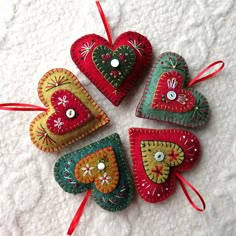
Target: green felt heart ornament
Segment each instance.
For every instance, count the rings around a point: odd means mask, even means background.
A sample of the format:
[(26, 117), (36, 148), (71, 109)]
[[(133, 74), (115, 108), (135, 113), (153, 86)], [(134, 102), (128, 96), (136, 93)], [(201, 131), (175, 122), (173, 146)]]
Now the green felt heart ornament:
[(194, 90), (188, 86), (189, 80), (189, 73), (187, 65), (183, 57), (173, 52), (167, 52), (160, 55), (157, 60), (148, 79), (147, 78), (145, 89), (142, 97), (136, 111), (136, 116), (144, 118), (162, 121), (166, 121), (180, 125), (190, 127), (197, 127), (203, 125), (207, 121), (209, 113), (209, 106), (206, 98), (200, 93)]

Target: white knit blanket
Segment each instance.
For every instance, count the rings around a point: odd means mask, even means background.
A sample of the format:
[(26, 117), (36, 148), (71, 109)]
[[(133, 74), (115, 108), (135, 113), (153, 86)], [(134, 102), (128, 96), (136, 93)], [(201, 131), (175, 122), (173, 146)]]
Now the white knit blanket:
[[(115, 132), (120, 134), (127, 157), (131, 167), (131, 159), (129, 151), (128, 128), (132, 127), (163, 128), (173, 128), (178, 126), (143, 119), (135, 117), (135, 109), (141, 97), (147, 73), (140, 79), (138, 83), (128, 94), (119, 107), (114, 107), (77, 68), (70, 56), (70, 46), (78, 38), (86, 34), (93, 33), (106, 37), (105, 31), (94, 0), (0, 0), (0, 102), (24, 102), (41, 105), (37, 92), (37, 83), (44, 73), (53, 68), (64, 67), (73, 72), (111, 119), (111, 124), (105, 127), (57, 153), (49, 154), (41, 152), (31, 142), (28, 132), (29, 123), (38, 112), (12, 112), (0, 111), (0, 236), (57, 236), (66, 235), (68, 227), (85, 194), (74, 195), (64, 192), (54, 180), (53, 171), (55, 161), (62, 155), (75, 150)], [(188, 64), (192, 78), (211, 62), (221, 59), (226, 63), (224, 71), (214, 78), (194, 87), (208, 98), (211, 111), (210, 120), (204, 128), (191, 130), (200, 138), (202, 149), (201, 160), (193, 170), (183, 174), (201, 193), (208, 206), (203, 213), (196, 212), (187, 201), (178, 184), (174, 195), (161, 204), (147, 204), (136, 193), (133, 201), (127, 209), (118, 213), (105, 212), (90, 198), (79, 225), (74, 235), (89, 236), (105, 236), (194, 235), (225, 236), (236, 235), (236, 140), (235, 136), (236, 130), (235, 108), (236, 98), (236, 65), (235, 52), (236, 32), (235, 28), (236, 16), (236, 2), (232, 0), (198, 0), (194, 1), (174, 0), (165, 1), (157, 0), (103, 0), (101, 4), (109, 22), (114, 39), (121, 33), (129, 30), (136, 31), (148, 37), (153, 46), (155, 58), (165, 51), (175, 52), (183, 56)]]

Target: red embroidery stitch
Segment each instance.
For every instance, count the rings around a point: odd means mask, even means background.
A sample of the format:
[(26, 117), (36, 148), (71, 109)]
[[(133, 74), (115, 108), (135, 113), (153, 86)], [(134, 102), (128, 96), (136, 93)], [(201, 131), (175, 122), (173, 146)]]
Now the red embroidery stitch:
[(157, 176), (162, 175), (163, 175), (162, 171), (163, 167), (162, 166), (158, 166), (158, 165), (154, 167), (156, 168), (151, 171), (157, 175)]

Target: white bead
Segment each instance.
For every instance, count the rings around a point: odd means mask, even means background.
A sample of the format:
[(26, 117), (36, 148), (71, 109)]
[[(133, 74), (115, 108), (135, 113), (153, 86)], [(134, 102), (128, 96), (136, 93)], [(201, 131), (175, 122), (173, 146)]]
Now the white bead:
[(169, 91), (167, 94), (167, 98), (170, 100), (175, 100), (177, 96), (175, 92), (173, 91)]
[(164, 158), (164, 153), (160, 152), (159, 152), (155, 153), (155, 154), (154, 158), (158, 161), (162, 161)]
[(98, 163), (97, 168), (102, 171), (103, 170), (105, 169), (105, 164), (101, 162), (102, 163)]
[(111, 66), (115, 68), (119, 66), (119, 60), (117, 59), (112, 59), (110, 63), (111, 63)]
[(72, 109), (68, 109), (66, 112), (66, 116), (69, 118), (74, 118), (76, 114), (74, 110)]

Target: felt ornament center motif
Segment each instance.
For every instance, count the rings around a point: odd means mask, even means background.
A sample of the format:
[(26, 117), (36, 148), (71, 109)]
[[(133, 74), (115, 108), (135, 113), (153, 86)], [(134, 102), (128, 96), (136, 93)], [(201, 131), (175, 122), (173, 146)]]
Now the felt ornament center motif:
[(113, 147), (106, 147), (91, 154), (85, 157), (76, 164), (75, 169), (75, 176), (78, 181), (86, 184), (94, 182), (97, 189), (102, 192), (104, 193), (108, 193), (113, 191), (117, 185), (119, 180), (119, 173), (116, 161), (115, 154), (112, 148)]
[(47, 122), (47, 126), (50, 131), (56, 134), (61, 135), (71, 131), (79, 127), (84, 124), (85, 124), (90, 120), (94, 118), (92, 114), (80, 100), (80, 99), (73, 94), (67, 90), (59, 90), (52, 94), (51, 99), (51, 103), (55, 111), (48, 119)]
[(156, 109), (160, 109), (175, 112), (184, 112), (188, 111), (192, 109), (195, 103), (195, 98), (193, 94), (189, 91), (185, 89), (183, 89), (184, 80), (182, 75), (176, 71), (169, 71), (171, 72), (166, 72), (162, 74), (160, 78), (156, 89), (154, 94), (154, 98), (152, 104), (152, 108)]
[[(189, 170), (196, 164), (200, 157), (200, 144), (196, 136), (189, 132), (184, 130), (174, 129), (159, 130), (139, 128), (129, 128), (130, 142), (130, 147), (133, 165), (134, 181), (139, 194), (146, 202), (154, 203), (163, 201), (170, 197), (175, 191), (176, 180), (178, 180), (187, 198), (194, 208), (200, 211), (205, 210), (205, 205), (204, 201), (196, 189), (178, 173)], [(203, 209), (196, 206), (191, 199), (188, 194), (184, 184), (187, 184), (196, 194), (200, 199), (203, 205)]]
[(99, 46), (95, 48), (92, 56), (94, 63), (99, 71), (114, 88), (119, 88), (130, 71), (132, 69), (135, 62), (135, 54), (132, 48), (128, 46), (122, 46), (116, 49), (114, 52), (107, 47), (103, 46)]
[(146, 173), (150, 180), (151, 180), (156, 183), (164, 183), (168, 178), (170, 173), (170, 169), (171, 167), (180, 165), (183, 162), (184, 158), (184, 153), (182, 149), (179, 145), (172, 143), (168, 142), (148, 141), (142, 141), (141, 144), (141, 149), (143, 165)]

